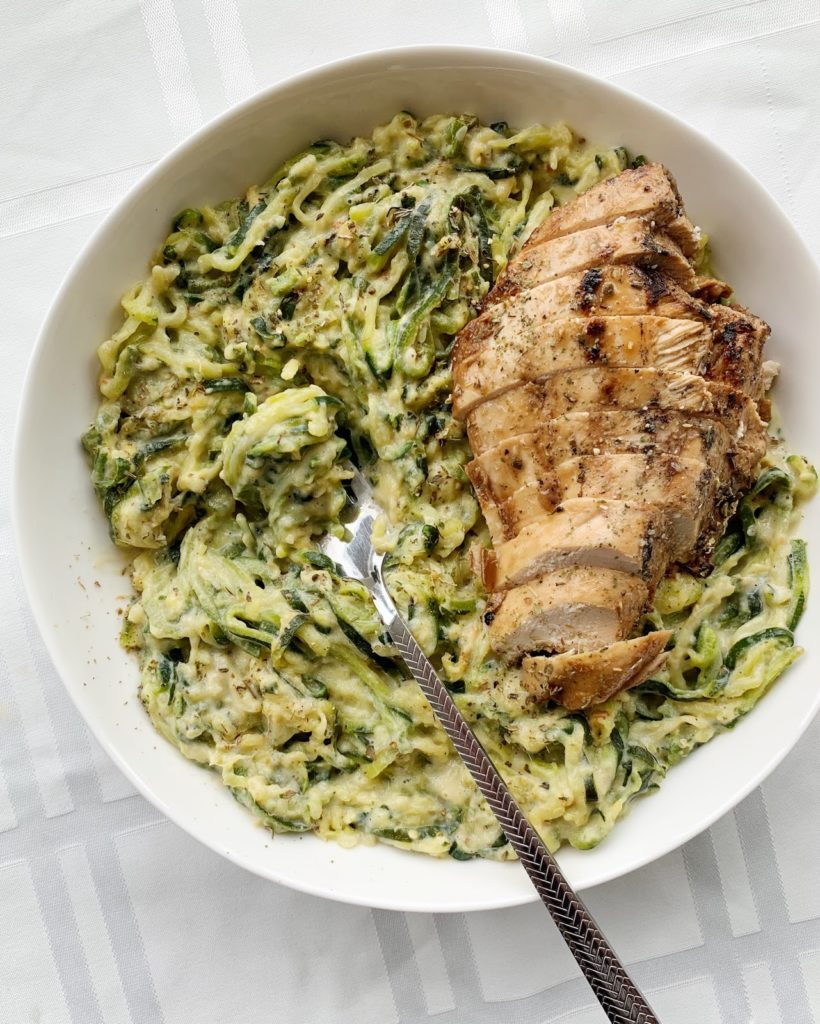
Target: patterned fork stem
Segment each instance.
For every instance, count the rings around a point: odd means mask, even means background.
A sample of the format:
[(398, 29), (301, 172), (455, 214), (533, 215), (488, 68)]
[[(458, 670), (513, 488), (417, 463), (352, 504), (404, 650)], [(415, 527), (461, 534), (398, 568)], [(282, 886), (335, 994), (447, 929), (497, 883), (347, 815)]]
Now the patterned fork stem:
[(552, 855), (517, 805), (484, 749), (472, 732), (443, 684), (400, 616), (385, 618), (388, 632), (494, 813), (597, 998), (610, 1021), (620, 1024), (657, 1024), (657, 1019), (583, 904), (565, 879)]

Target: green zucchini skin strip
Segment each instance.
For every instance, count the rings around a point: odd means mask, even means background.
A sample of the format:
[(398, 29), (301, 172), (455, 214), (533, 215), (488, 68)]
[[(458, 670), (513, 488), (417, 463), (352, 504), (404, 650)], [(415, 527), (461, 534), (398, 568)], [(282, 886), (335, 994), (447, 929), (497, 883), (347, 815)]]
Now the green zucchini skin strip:
[(756, 645), (773, 639), (785, 646), (792, 646), (794, 642), (793, 633), (788, 629), (777, 627), (771, 627), (754, 634), (743, 638), (735, 642), (727, 654), (724, 660), (725, 667), (730, 671), (735, 668), (739, 660), (747, 654)]
[(787, 629), (794, 631), (803, 615), (808, 597), (809, 583), (809, 573), (806, 541), (799, 539), (792, 539), (789, 554), (789, 581), (792, 593), (786, 624)]

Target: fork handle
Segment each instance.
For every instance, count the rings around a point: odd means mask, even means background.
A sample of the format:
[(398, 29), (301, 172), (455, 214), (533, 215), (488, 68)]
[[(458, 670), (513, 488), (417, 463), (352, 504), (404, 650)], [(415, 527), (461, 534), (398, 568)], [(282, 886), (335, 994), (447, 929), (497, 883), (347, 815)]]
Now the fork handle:
[(396, 612), (393, 617), (386, 617), (386, 629), (492, 810), (593, 991), (610, 1021), (619, 1024), (658, 1024), (656, 1017), (584, 905), (564, 877), (551, 853), (519, 808), (485, 750), (473, 733), (453, 700), (401, 617)]

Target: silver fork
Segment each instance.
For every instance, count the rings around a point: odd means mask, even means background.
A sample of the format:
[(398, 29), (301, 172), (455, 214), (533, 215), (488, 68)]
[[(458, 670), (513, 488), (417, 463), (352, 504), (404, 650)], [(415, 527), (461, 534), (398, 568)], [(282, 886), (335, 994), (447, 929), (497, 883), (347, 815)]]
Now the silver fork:
[(365, 584), (390, 636), (494, 814), (609, 1020), (621, 1024), (657, 1024), (657, 1019), (586, 908), (562, 874), (554, 858), (518, 806), (480, 742), (475, 737), (443, 683), (413, 637), (390, 596), (382, 577), (382, 556), (374, 551), (371, 540), (373, 525), (381, 510), (375, 503), (369, 483), (357, 470), (351, 482), (358, 504), (357, 516), (346, 526), (351, 535), (349, 541), (328, 536), (322, 544), (324, 552), (342, 568), (343, 572)]

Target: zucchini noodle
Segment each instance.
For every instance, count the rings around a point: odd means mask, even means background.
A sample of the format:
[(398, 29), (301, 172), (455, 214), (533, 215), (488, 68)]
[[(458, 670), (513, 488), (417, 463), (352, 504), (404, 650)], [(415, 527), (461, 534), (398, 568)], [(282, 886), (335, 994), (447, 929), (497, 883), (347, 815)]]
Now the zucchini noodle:
[(668, 767), (745, 715), (800, 652), (792, 640), (808, 591), (805, 545), (792, 537), (800, 503), (817, 484), (813, 469), (775, 443), (756, 485), (743, 500), (718, 548), (716, 568), (705, 580), (679, 570), (664, 580), (640, 629), (673, 628), (676, 646), (657, 677), (582, 714), (531, 704), (517, 670), (492, 658), (482, 617), (487, 598), (470, 566), (469, 548), (489, 538), (463, 467), (471, 457), (463, 428), (451, 415), (450, 355), (455, 334), (470, 320), (507, 259), (554, 207), (628, 165), (626, 151), (592, 146), (563, 124), (514, 130), (467, 116), (435, 116), (420, 122), (404, 112), (366, 138), (316, 142), (243, 198), (180, 213), (148, 273), (122, 300), (123, 324), (99, 349), (101, 405), (83, 441), (114, 543), (129, 548), (135, 597), (125, 617), (121, 640), (140, 660), (140, 697), (156, 728), (187, 757), (218, 772), (235, 797), (274, 832), (311, 832), (346, 845), (377, 840), (437, 856), (510, 858), (511, 849), (415, 684), (406, 675), (362, 585), (344, 577), (318, 547), (324, 534), (343, 535), (353, 461), (370, 477), (384, 512), (375, 532), (394, 599), (525, 810), (552, 849), (565, 842), (584, 849), (601, 841), (635, 796), (659, 785)]

